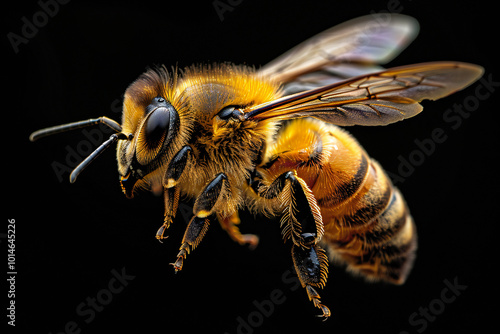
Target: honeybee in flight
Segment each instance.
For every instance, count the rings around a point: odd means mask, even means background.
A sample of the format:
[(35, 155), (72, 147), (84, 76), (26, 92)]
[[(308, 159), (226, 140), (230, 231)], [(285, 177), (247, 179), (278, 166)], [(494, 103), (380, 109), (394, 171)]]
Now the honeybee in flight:
[(122, 190), (129, 199), (142, 189), (164, 194), (165, 218), (155, 237), (161, 241), (176, 215), (180, 194), (194, 199), (193, 216), (187, 227), (176, 259), (172, 264), (176, 272), (182, 269), (187, 256), (201, 241), (213, 221), (217, 220), (234, 241), (256, 247), (258, 236), (240, 233), (238, 210), (247, 207), (253, 212), (280, 218), (283, 238), (291, 241), (291, 253), (297, 275), (309, 298), (326, 319), (331, 315), (329, 308), (322, 303), (317, 289), (326, 285), (329, 259), (345, 265), (348, 271), (370, 279), (402, 284), (410, 271), (417, 247), (415, 226), (404, 199), (377, 162), (369, 157), (357, 141), (339, 126), (363, 125), (368, 126), (385, 125), (415, 116), (422, 111), (421, 100), (442, 98), (473, 83), (484, 73), (480, 66), (459, 62), (431, 62), (385, 69), (379, 66), (391, 60), (415, 38), (419, 24), (408, 16), (383, 14), (358, 18), (332, 28), (306, 41), (260, 69), (226, 63), (188, 67), (182, 70), (159, 67), (148, 70), (129, 86), (124, 95), (122, 123), (103, 117), (47, 128), (31, 133), (31, 141), (56, 133), (102, 123), (116, 132), (70, 173), (70, 182), (74, 182), (83, 169), (108, 147), (117, 142), (118, 169)]

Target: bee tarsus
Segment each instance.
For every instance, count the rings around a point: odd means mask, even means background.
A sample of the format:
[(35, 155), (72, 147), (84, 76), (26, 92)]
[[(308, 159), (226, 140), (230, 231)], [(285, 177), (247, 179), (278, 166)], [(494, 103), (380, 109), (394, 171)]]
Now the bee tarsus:
[(158, 230), (156, 234), (156, 238), (160, 241), (168, 237), (164, 237), (165, 231), (169, 228), (173, 221), (176, 215), (179, 202), (180, 189), (177, 187), (171, 187), (169, 188), (165, 187), (164, 191), (165, 213), (164, 223), (162, 225)]
[(210, 223), (210, 218), (201, 218), (194, 216), (191, 220), (186, 229), (179, 252), (177, 256), (177, 260), (172, 264), (176, 272), (181, 270), (183, 266), (183, 262), (187, 255), (188, 254), (197, 247), (203, 238), (207, 231)]

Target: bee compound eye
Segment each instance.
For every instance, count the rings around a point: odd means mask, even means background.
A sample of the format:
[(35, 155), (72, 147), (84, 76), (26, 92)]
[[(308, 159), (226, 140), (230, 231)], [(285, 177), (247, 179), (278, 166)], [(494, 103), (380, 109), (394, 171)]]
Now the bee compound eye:
[(179, 117), (176, 109), (165, 99), (160, 97), (158, 98), (154, 98), (146, 108), (147, 115), (137, 139), (136, 156), (138, 162), (142, 165), (146, 165), (153, 160), (174, 137), (178, 131), (179, 125)]
[(167, 135), (167, 131), (169, 127), (171, 119), (170, 114), (170, 110), (165, 107), (159, 107), (151, 113), (146, 121), (145, 128), (145, 136), (149, 143), (155, 146)]

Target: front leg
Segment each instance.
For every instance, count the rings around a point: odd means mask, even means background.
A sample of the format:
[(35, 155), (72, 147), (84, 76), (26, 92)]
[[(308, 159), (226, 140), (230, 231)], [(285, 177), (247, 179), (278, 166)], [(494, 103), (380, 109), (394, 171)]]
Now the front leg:
[(180, 193), (179, 188), (175, 186), (179, 181), (184, 171), (186, 166), (192, 159), (192, 148), (189, 146), (184, 146), (174, 157), (169, 164), (166, 171), (163, 182), (164, 186), (165, 206), (165, 216), (163, 225), (157, 230), (156, 237), (161, 243), (161, 239), (165, 239), (164, 234), (171, 224), (177, 211)]
[(156, 234), (156, 237), (160, 242), (167, 237), (164, 236), (165, 231), (167, 230), (172, 223), (177, 211), (179, 200), (179, 196), (180, 192), (178, 187), (174, 187), (170, 188), (164, 188), (165, 210), (165, 216), (163, 225), (159, 228)]

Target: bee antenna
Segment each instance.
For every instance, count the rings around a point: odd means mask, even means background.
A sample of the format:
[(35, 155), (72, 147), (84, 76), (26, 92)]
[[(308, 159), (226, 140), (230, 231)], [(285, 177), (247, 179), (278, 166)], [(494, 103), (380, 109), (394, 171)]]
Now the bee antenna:
[(112, 134), (109, 139), (104, 142), (84, 160), (74, 169), (70, 175), (70, 182), (74, 183), (78, 175), (107, 148), (118, 140), (132, 140), (133, 136), (132, 134), (127, 135), (121, 132), (122, 128), (120, 124), (109, 118), (103, 116), (98, 118), (91, 119), (55, 126), (39, 130), (32, 133), (29, 138), (32, 142), (49, 135), (55, 134), (98, 124), (103, 124), (119, 133)]
[(55, 134), (72, 130), (89, 126), (96, 125), (100, 123), (104, 124), (117, 132), (121, 132), (122, 128), (120, 124), (113, 120), (109, 118), (103, 116), (103, 117), (96, 118), (55, 126), (39, 130), (32, 133), (29, 138), (32, 142), (49, 135)]
[(119, 133), (117, 134), (112, 134), (109, 139), (104, 142), (86, 158), (74, 169), (70, 175), (70, 183), (74, 183), (79, 174), (93, 161), (106, 149), (118, 140), (121, 139), (131, 140), (133, 136), (131, 134), (127, 135), (123, 133)]

